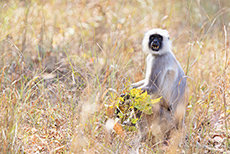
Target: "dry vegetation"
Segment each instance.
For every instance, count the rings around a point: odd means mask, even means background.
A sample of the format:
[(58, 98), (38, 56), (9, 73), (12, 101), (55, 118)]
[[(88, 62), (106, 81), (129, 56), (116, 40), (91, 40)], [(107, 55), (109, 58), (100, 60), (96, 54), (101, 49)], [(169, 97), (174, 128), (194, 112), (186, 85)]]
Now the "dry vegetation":
[(215, 153), (230, 152), (229, 130), (230, 126), (230, 76), (229, 64), (230, 16), (230, 4), (228, 0), (212, 0), (208, 1), (178, 0), (143, 0), (133, 1), (111, 0), (107, 1), (99, 0), (93, 1), (81, 0), (53, 0), (49, 1), (43, 0), (1, 0), (0, 6), (0, 124), (0, 153), (126, 153), (137, 132), (128, 131), (117, 125), (114, 133), (111, 135), (105, 132), (105, 123), (111, 114), (107, 107), (116, 100), (115, 96), (122, 93), (127, 83), (139, 80), (144, 77), (146, 55), (141, 51), (141, 42), (145, 31), (158, 27), (167, 29), (170, 33), (173, 41), (173, 50), (178, 60), (189, 77), (189, 104), (187, 111), (185, 132), (187, 140), (176, 147), (172, 139), (168, 146), (153, 145), (148, 141), (141, 143), (139, 153), (163, 152), (174, 153)]

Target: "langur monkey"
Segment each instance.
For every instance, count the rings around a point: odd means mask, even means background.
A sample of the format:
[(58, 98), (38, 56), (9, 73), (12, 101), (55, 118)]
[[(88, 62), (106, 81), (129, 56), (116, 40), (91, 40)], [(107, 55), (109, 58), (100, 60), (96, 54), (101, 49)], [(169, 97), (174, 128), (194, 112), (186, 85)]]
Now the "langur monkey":
[(160, 102), (153, 105), (153, 113), (150, 115), (143, 115), (140, 122), (141, 136), (145, 135), (149, 132), (158, 138), (165, 138), (169, 134), (172, 129), (178, 129), (182, 127), (187, 105), (186, 95), (187, 91), (186, 79), (185, 74), (179, 63), (175, 57), (171, 49), (171, 41), (167, 30), (159, 29), (153, 29), (146, 32), (142, 44), (143, 51), (148, 54), (146, 59), (147, 65), (145, 79), (131, 85), (134, 88), (139, 88), (155, 97), (155, 98), (162, 97)]

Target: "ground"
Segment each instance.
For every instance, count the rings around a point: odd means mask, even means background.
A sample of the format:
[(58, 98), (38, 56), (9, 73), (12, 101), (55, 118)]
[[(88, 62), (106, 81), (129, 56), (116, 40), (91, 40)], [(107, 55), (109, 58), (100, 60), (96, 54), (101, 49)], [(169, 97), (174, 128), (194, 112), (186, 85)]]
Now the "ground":
[(141, 43), (145, 32), (150, 29), (155, 28), (167, 29), (171, 36), (173, 52), (180, 63), (188, 78), (189, 96), (189, 104), (187, 108), (184, 131), (186, 140), (182, 141), (179, 146), (174, 144), (177, 139), (172, 139), (168, 145), (152, 144), (149, 140), (140, 143), (139, 153), (217, 153), (230, 152), (229, 126), (230, 110), (230, 73), (229, 66), (230, 14), (230, 3), (226, 0), (195, 1), (189, 0), (185, 1), (175, 0), (140, 0), (136, 1), (110, 0), (106, 1), (70, 0), (63, 1), (59, 0), (46, 1), (26, 0), (1, 0), (0, 5), (0, 118), (0, 153), (126, 153), (138, 132), (129, 130), (118, 123), (112, 128), (113, 134), (108, 133), (105, 127), (108, 120), (114, 121), (113, 111), (110, 107), (131, 83), (143, 79), (145, 74), (145, 60), (146, 56), (142, 51)]

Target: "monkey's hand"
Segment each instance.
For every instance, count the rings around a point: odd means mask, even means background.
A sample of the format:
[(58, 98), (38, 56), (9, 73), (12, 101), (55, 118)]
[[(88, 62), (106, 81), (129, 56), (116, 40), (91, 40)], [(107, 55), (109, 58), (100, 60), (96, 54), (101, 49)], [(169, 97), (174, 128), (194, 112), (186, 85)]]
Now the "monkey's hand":
[(147, 91), (147, 94), (151, 94), (151, 88), (149, 87), (143, 87), (140, 89), (144, 92), (143, 93)]
[(147, 91), (147, 94), (153, 94), (154, 93), (156, 89), (152, 87), (148, 86), (140, 86), (142, 87), (138, 87), (137, 89), (141, 89), (143, 93)]

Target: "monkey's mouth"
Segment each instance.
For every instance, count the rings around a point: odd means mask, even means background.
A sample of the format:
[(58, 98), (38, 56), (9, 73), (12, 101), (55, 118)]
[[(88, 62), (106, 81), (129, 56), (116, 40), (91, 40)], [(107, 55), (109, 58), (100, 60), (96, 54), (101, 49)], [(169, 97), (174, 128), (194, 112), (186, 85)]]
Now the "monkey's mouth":
[(160, 47), (156, 44), (154, 44), (151, 46), (153, 50), (158, 50), (159, 48)]
[(157, 42), (153, 42), (153, 41), (149, 44), (149, 48), (150, 48), (154, 51), (159, 51), (161, 47), (161, 43)]

